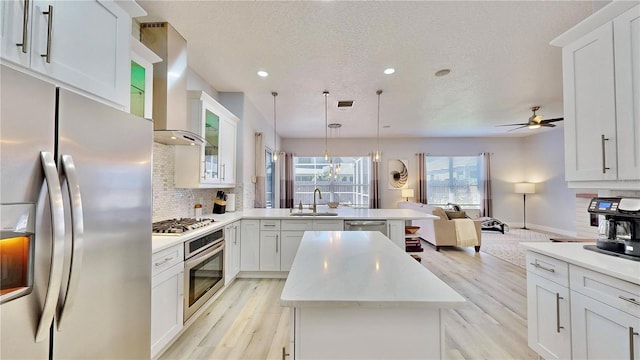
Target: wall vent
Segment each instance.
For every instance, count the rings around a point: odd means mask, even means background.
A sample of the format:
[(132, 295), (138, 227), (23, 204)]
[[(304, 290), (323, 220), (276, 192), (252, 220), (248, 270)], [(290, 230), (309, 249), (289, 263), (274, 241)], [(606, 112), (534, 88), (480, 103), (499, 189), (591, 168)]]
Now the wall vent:
[(347, 109), (353, 107), (354, 100), (339, 100), (337, 103), (337, 108), (340, 109)]

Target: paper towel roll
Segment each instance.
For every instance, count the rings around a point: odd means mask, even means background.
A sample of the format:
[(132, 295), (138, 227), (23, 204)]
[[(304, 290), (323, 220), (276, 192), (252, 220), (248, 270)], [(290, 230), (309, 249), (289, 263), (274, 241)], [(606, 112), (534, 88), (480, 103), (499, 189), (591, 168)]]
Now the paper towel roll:
[(231, 212), (235, 211), (235, 194), (228, 193), (227, 196), (226, 210), (227, 212)]

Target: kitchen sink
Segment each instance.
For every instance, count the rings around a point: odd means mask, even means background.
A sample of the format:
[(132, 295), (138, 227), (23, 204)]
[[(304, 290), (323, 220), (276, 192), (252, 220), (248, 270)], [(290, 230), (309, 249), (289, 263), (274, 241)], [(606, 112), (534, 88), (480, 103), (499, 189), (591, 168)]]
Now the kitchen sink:
[(292, 213), (288, 214), (291, 216), (335, 216), (339, 215), (337, 213), (327, 212), (300, 212), (296, 213)]

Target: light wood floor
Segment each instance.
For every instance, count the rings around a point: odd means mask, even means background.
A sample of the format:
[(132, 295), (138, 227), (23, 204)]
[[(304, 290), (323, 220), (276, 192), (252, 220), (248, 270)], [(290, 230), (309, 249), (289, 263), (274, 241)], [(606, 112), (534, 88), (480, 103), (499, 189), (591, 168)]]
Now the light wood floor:
[[(430, 244), (423, 243), (425, 251), (417, 254), (422, 257), (422, 264), (466, 298), (468, 302), (463, 308), (445, 311), (446, 356), (451, 359), (538, 359), (537, 355), (527, 347), (526, 294), (525, 270), (483, 252), (475, 253), (473, 249), (443, 248), (438, 253)], [(288, 346), (289, 328), (289, 309), (280, 307), (279, 299), (285, 280), (273, 279), (240, 279), (235, 281), (205, 313), (162, 355), (161, 359), (281, 359), (282, 346)], [(414, 334), (407, 337), (407, 342), (420, 341), (420, 334)]]

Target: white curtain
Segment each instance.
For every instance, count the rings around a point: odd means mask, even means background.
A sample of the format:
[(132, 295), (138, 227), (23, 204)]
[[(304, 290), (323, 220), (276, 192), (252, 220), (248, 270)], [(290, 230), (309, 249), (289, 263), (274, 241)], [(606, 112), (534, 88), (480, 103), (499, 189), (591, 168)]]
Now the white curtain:
[(266, 175), (266, 168), (265, 151), (263, 134), (259, 132), (255, 134), (255, 176), (256, 180), (255, 185), (255, 193), (254, 208), (266, 208), (266, 195), (265, 191)]

